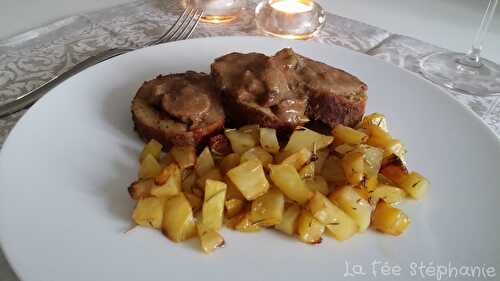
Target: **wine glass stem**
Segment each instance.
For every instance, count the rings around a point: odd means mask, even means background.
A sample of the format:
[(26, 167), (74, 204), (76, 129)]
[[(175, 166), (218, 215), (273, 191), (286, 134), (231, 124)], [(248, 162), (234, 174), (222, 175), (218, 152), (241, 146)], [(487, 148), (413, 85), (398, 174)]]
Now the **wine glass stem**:
[(482, 19), (481, 24), (475, 36), (473, 44), (466, 57), (460, 60), (459, 63), (469, 66), (474, 67), (481, 67), (482, 64), (480, 55), (481, 53), (483, 42), (493, 18), (498, 2), (498, 0), (490, 0), (487, 8)]

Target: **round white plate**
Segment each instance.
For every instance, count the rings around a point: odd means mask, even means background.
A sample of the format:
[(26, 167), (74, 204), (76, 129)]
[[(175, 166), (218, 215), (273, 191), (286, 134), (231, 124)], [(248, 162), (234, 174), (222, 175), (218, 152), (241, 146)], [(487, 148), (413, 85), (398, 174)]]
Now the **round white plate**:
[[(482, 122), (448, 95), (428, 82), (383, 61), (340, 48), (311, 43), (260, 38), (233, 37), (182, 41), (139, 50), (102, 63), (70, 79), (53, 90), (36, 104), (19, 122), (6, 142), (0, 156), (0, 239), (6, 255), (19, 277), (24, 281), (173, 280), (337, 280), (355, 272), (368, 279), (383, 278), (382, 267), (385, 263), (395, 270), (390, 274), (401, 279), (416, 279), (420, 274), (420, 262), (426, 268), (472, 266), (490, 267), (500, 265), (499, 221), (500, 207), (500, 143)], [(134, 205), (127, 193), (127, 187), (137, 174), (138, 163), (137, 158), (143, 144), (133, 130), (130, 111), (131, 100), (141, 83), (161, 73), (182, 72), (188, 70), (207, 71), (214, 58), (233, 51), (273, 53), (289, 45), (302, 54), (348, 71), (364, 80), (369, 85), (369, 101), (367, 111), (386, 113), (392, 134), (407, 144), (409, 168), (420, 172), (430, 179), (431, 187), (424, 201), (410, 201), (401, 206), (413, 220), (408, 230), (399, 237), (382, 235), (370, 230), (341, 243), (329, 238), (319, 245), (308, 245), (270, 230), (251, 234), (244, 234), (225, 229), (226, 247), (210, 255), (204, 255), (199, 249), (197, 240), (176, 244), (163, 237), (159, 231), (138, 228), (124, 235), (130, 224), (130, 215)]]

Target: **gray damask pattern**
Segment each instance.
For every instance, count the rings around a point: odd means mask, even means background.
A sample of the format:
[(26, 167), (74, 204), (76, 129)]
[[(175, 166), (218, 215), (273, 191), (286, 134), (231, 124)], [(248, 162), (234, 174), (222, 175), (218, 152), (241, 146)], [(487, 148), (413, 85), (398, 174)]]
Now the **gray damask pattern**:
[[(182, 9), (177, 0), (162, 1), (158, 0), (140, 0), (135, 2), (92, 13), (74, 16), (0, 42), (0, 103), (11, 100), (34, 88), (38, 85), (50, 79), (55, 73), (59, 73), (88, 57), (108, 48), (130, 46), (139, 46), (151, 40), (163, 32), (164, 28), (173, 24)], [(409, 37), (393, 34), (380, 28), (328, 13), (326, 26), (314, 40), (322, 43), (342, 46), (357, 51), (369, 54), (417, 73), (419, 60), (422, 56), (443, 49)], [(235, 35), (261, 35), (253, 23), (253, 11), (257, 1), (252, 0), (240, 20), (229, 24), (219, 25), (201, 24), (192, 37), (228, 36)], [(500, 97), (492, 97), (484, 98), (468, 96), (453, 92), (449, 92), (467, 107), (471, 109), (500, 137)], [(0, 119), (0, 148), (11, 129), (26, 111), (24, 110), (10, 116)], [(13, 281), (17, 279), (0, 252), (0, 280)]]

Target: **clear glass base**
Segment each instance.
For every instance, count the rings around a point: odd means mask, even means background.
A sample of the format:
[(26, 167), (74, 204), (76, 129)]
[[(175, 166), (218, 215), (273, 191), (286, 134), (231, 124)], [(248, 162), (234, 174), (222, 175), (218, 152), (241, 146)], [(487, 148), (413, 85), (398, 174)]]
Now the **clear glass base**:
[(311, 0), (264, 0), (257, 5), (255, 12), (255, 19), (258, 29), (269, 35), (290, 39), (307, 39), (315, 35), (324, 26), (325, 20), (325, 13), (321, 6)]
[(463, 53), (449, 52), (443, 52), (441, 53), (435, 53), (428, 56), (423, 59), (420, 64), (420, 69), (423, 75), (430, 80), (438, 84), (462, 93), (479, 96), (500, 95), (500, 66), (493, 62), (482, 58), (477, 64), (471, 63), (467, 55)]

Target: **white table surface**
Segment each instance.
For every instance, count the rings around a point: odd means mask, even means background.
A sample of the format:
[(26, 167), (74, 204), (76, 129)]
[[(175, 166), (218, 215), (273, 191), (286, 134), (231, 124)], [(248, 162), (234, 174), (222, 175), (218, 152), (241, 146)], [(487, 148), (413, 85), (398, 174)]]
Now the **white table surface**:
[[(404, 34), (444, 47), (454, 50), (463, 51), (469, 48), (483, 12), (489, 0), (350, 0), (317, 0), (326, 10), (339, 15), (355, 19), (384, 28), (392, 32)], [(0, 39), (37, 27), (67, 16), (128, 2), (131, 0), (86, 0), (82, 1), (54, 0), (0, 0)], [(488, 58), (500, 63), (500, 8), (499, 6), (484, 47), (484, 55)]]

